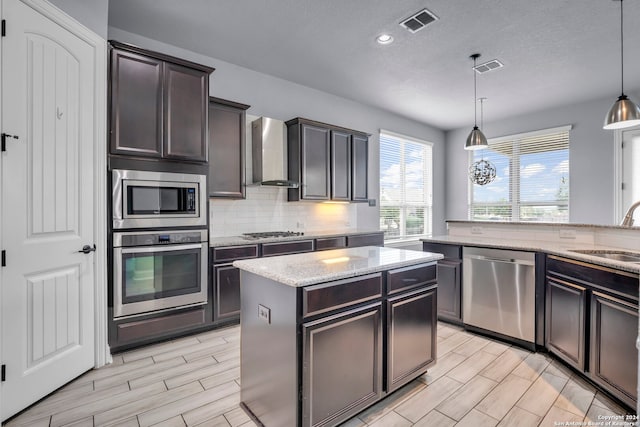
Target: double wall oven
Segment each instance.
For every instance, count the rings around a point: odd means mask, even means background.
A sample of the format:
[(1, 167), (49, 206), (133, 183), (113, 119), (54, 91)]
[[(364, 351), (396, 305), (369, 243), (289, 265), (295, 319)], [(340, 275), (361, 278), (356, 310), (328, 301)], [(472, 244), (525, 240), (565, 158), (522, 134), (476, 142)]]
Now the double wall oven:
[(179, 307), (207, 304), (208, 241), (207, 218), (206, 175), (114, 169), (112, 173), (112, 219), (113, 315), (114, 319)]

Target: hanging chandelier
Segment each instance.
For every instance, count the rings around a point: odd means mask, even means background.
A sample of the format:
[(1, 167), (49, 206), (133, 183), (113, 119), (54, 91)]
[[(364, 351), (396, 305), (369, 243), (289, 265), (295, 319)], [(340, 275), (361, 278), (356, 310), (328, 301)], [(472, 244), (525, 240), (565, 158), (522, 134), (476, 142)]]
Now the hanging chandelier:
[[(473, 183), (478, 185), (483, 186), (488, 184), (494, 180), (496, 176), (496, 169), (494, 165), (489, 161), (482, 158), (471, 165), (469, 169), (469, 178)], [(483, 103), (488, 98), (480, 98), (481, 108), (481, 127), (483, 127)]]
[(464, 149), (469, 150), (473, 150), (486, 148), (488, 145), (486, 137), (478, 127), (477, 124), (477, 99), (476, 64), (477, 60), (481, 55), (478, 53), (474, 53), (470, 57), (474, 62), (473, 72), (474, 76), (474, 126), (472, 130), (467, 138)]
[(621, 94), (608, 112), (604, 124), (603, 129), (621, 129), (634, 126), (640, 124), (640, 108), (624, 94), (624, 49), (623, 26), (623, 0), (620, 0), (620, 17), (621, 59)]

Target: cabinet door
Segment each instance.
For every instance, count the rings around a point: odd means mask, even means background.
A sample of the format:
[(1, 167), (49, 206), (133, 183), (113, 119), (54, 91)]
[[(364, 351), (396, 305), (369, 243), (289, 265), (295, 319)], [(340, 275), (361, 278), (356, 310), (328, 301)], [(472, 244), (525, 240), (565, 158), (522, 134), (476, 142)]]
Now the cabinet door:
[(579, 370), (585, 371), (585, 338), (587, 291), (584, 287), (548, 277), (546, 293), (546, 347), (555, 354)]
[(368, 137), (360, 135), (353, 135), (352, 142), (352, 201), (368, 201)]
[(302, 199), (313, 200), (330, 200), (330, 141), (329, 137), (330, 131), (324, 128), (303, 124), (301, 127), (301, 169), (302, 177), (301, 181), (302, 189)]
[(338, 131), (331, 131), (331, 199), (334, 200), (351, 201), (351, 134)]
[(110, 150), (111, 154), (121, 154), (152, 157), (160, 157), (162, 148), (163, 122), (162, 95), (162, 85), (163, 65), (162, 61), (144, 56), (115, 49), (111, 50), (111, 99)]
[(427, 289), (388, 299), (387, 307), (387, 393), (397, 389), (423, 372), (436, 361), (437, 293), (437, 287)]
[(462, 322), (461, 308), (461, 268), (462, 264), (460, 261), (444, 260), (438, 261), (437, 270), (438, 292), (438, 311), (438, 317), (446, 320)]
[(207, 158), (208, 101), (208, 73), (172, 63), (165, 63), (164, 72), (164, 111), (165, 115), (163, 149), (163, 157), (170, 158), (206, 162)]
[(382, 347), (381, 302), (311, 322), (302, 324), (303, 348), (303, 410), (302, 423), (303, 427), (331, 425), (336, 425), (354, 415), (380, 398), (382, 390)]
[(235, 318), (239, 319), (240, 311), (240, 273), (239, 269), (234, 267), (230, 264), (223, 264), (225, 265), (214, 266), (214, 290), (213, 294), (214, 302), (214, 322), (222, 320), (227, 320)]
[(638, 358), (638, 350), (635, 345), (638, 331), (638, 306), (598, 292), (593, 292), (591, 296), (591, 318), (590, 339), (591, 343), (590, 364), (590, 375), (594, 381), (598, 382), (630, 406), (635, 408), (637, 400)]
[(209, 107), (209, 174), (208, 189), (210, 197), (245, 198), (244, 160), (245, 132), (245, 110), (219, 104), (211, 101)]

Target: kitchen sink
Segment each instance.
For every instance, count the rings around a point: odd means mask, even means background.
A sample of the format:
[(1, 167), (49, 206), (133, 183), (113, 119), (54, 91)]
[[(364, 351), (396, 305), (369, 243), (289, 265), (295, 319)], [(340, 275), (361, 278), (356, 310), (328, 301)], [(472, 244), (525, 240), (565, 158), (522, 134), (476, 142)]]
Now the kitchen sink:
[(629, 252), (616, 250), (569, 250), (572, 252), (584, 254), (618, 261), (636, 263), (640, 263), (640, 253)]

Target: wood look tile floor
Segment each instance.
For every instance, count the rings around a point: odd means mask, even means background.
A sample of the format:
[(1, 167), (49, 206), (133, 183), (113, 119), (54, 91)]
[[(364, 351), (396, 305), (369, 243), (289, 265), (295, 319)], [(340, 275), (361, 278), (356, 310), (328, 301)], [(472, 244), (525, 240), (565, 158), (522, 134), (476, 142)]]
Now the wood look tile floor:
[[(598, 421), (600, 415), (623, 415), (627, 412), (545, 353), (534, 353), (469, 333), (457, 327), (440, 323), (438, 327), (438, 362), (429, 372), (343, 424), (348, 427), (512, 426), (553, 426), (561, 422), (589, 423)], [(239, 326), (233, 326), (114, 355), (112, 364), (85, 374), (6, 423), (6, 427), (27, 426), (233, 426), (256, 426), (240, 407)]]

